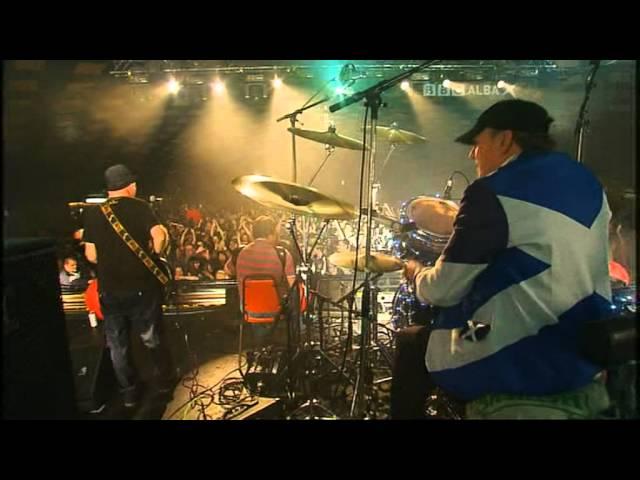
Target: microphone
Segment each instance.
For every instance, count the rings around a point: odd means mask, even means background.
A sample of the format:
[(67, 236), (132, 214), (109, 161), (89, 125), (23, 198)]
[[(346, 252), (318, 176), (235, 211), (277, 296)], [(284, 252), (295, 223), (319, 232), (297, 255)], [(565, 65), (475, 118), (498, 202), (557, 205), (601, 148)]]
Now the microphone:
[(453, 185), (453, 181), (451, 175), (447, 180), (446, 185), (443, 192), (443, 198), (447, 200), (451, 200), (451, 192)]

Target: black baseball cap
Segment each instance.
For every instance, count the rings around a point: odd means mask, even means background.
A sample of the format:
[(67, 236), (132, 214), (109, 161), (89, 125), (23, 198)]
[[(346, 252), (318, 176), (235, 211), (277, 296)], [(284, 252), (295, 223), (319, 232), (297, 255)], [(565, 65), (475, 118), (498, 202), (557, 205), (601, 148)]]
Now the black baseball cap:
[(136, 181), (136, 177), (125, 165), (117, 164), (106, 169), (104, 175), (107, 190), (112, 191), (119, 190)]
[(468, 145), (473, 145), (475, 137), (486, 128), (492, 128), (498, 130), (511, 130), (530, 133), (548, 133), (550, 125), (554, 120), (543, 107), (533, 102), (516, 99), (512, 99), (499, 102), (490, 107), (481, 114), (477, 120), (475, 125), (472, 129), (456, 138), (454, 141)]

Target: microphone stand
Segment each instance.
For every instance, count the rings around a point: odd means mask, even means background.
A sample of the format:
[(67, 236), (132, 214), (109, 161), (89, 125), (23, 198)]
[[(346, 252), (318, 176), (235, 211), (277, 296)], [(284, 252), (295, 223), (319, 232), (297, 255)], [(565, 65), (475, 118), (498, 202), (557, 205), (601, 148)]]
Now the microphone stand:
[[(309, 105), (300, 108), (275, 120), (279, 122), (286, 119), (290, 119), (291, 129), (295, 128), (298, 121), (297, 116), (301, 114), (305, 111), (329, 100), (331, 97), (326, 97)], [(292, 142), (292, 182), (297, 183), (297, 169), (296, 146), (296, 136), (294, 132), (291, 132)]]
[[(284, 115), (275, 121), (278, 122), (288, 119), (290, 119), (291, 129), (295, 129), (298, 115), (300, 115), (305, 111), (330, 100), (331, 96), (326, 96), (322, 99), (310, 104), (308, 103), (325, 89), (328, 84), (336, 79), (331, 79), (326, 83), (315, 93), (308, 99), (302, 107), (288, 114)], [(297, 166), (296, 143), (296, 134), (291, 130), (292, 147), (292, 182), (297, 184)], [(302, 233), (303, 237), (304, 253), (307, 249), (308, 233), (306, 220), (303, 216), (303, 228)], [(333, 149), (330, 149), (324, 161), (318, 170), (314, 175), (310, 181), (310, 186), (313, 181), (326, 161), (333, 152)], [(306, 258), (304, 260), (306, 263)]]
[[(308, 99), (302, 107), (275, 120), (278, 122), (289, 118), (291, 124), (291, 128), (295, 128), (297, 121), (297, 116), (303, 113), (304, 111), (330, 100), (330, 95), (309, 105), (310, 102), (332, 82), (337, 80), (337, 78), (333, 78), (325, 83), (321, 88)], [(340, 81), (344, 83), (349, 82), (350, 86), (356, 79), (351, 77), (356, 68), (351, 64), (347, 64), (342, 69), (339, 76)], [(292, 149), (293, 155), (292, 176), (292, 180), (295, 184), (297, 181), (297, 169), (296, 146), (295, 135), (292, 131)], [(351, 66), (353, 68), (347, 68)]]
[[(367, 222), (365, 252), (365, 277), (363, 289), (361, 314), (362, 318), (359, 358), (359, 367), (350, 412), (351, 417), (368, 418), (368, 412), (372, 398), (372, 391), (373, 383), (372, 370), (369, 360), (369, 352), (372, 341), (371, 332), (376, 330), (372, 323), (377, 321), (374, 308), (373, 316), (371, 302), (378, 299), (372, 299), (372, 283), (370, 273), (366, 267), (370, 257), (371, 249), (371, 234), (373, 206), (373, 187), (375, 179), (375, 161), (377, 137), (376, 130), (379, 110), (382, 103), (381, 94), (414, 73), (429, 66), (438, 60), (430, 60), (391, 78), (382, 81), (341, 101), (330, 106), (329, 111), (333, 113), (352, 104), (364, 99), (366, 108), (371, 110), (371, 128), (370, 145), (366, 172), (368, 177), (366, 201), (367, 207)], [(353, 269), (357, 270), (358, 253), (356, 251), (356, 264)], [(363, 209), (361, 204), (359, 212)]]
[(588, 75), (586, 81), (586, 87), (585, 96), (579, 112), (575, 133), (576, 139), (576, 158), (579, 163), (583, 163), (583, 144), (585, 128), (590, 124), (586, 117), (587, 113), (587, 106), (590, 96), (591, 91), (595, 85), (594, 81), (595, 75), (600, 65), (600, 60), (593, 60), (591, 70)]

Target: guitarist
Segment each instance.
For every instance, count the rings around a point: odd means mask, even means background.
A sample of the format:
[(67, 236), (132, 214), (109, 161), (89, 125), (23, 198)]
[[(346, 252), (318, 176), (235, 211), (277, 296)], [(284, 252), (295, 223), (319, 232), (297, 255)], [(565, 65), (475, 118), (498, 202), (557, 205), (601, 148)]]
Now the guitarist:
[(127, 408), (136, 407), (140, 394), (140, 382), (130, 354), (130, 329), (139, 334), (145, 346), (149, 349), (154, 365), (158, 391), (169, 394), (174, 388), (176, 374), (170, 354), (161, 331), (162, 323), (163, 284), (168, 281), (167, 275), (162, 273), (161, 266), (154, 258), (166, 249), (169, 239), (168, 232), (158, 219), (147, 202), (136, 197), (137, 188), (136, 178), (126, 166), (119, 164), (108, 168), (104, 174), (109, 199), (97, 208), (86, 209), (84, 221), (85, 255), (90, 262), (97, 264), (100, 303), (104, 317), (106, 338), (116, 376)]

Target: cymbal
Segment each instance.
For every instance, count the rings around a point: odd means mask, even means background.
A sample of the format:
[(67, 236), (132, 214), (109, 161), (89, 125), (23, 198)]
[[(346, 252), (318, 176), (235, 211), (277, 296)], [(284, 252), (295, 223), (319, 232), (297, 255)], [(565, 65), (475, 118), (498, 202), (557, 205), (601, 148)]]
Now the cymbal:
[(321, 143), (341, 148), (356, 150), (362, 150), (364, 144), (360, 141), (355, 139), (340, 135), (335, 132), (335, 128), (330, 128), (324, 132), (300, 129), (298, 128), (288, 128), (288, 130), (298, 136)]
[(395, 144), (417, 144), (426, 143), (427, 139), (415, 133), (405, 130), (399, 129), (393, 124), (390, 126), (376, 126), (376, 133), (378, 138), (388, 143)]
[[(369, 261), (365, 263), (365, 251), (361, 250), (358, 260), (358, 270), (363, 271), (367, 270), (374, 273), (383, 273), (401, 270), (404, 265), (402, 261), (394, 257), (381, 253), (372, 252), (369, 257)], [(337, 252), (329, 256), (328, 261), (334, 265), (343, 268), (354, 269), (356, 257), (355, 251), (347, 251), (345, 252)]]
[(233, 187), (242, 194), (269, 208), (282, 208), (295, 213), (309, 215), (329, 219), (353, 219), (356, 215), (354, 206), (331, 196), (322, 193), (316, 189), (266, 176), (254, 175), (246, 175), (235, 178), (232, 182)]

